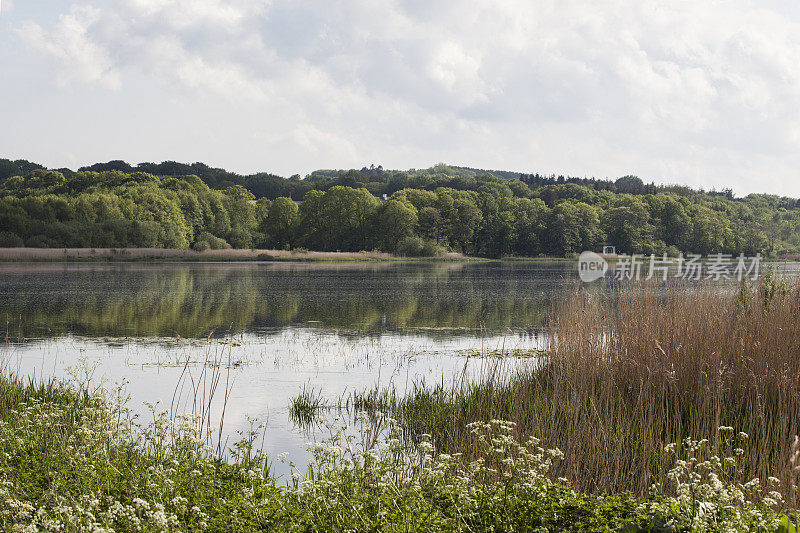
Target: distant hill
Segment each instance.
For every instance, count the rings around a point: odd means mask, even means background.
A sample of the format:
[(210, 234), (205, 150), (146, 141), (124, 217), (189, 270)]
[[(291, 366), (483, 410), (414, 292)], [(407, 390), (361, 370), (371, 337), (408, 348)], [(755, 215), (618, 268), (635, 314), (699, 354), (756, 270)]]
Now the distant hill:
[(449, 250), (482, 256), (525, 255), (568, 255), (610, 244), (625, 253), (654, 254), (689, 252), (704, 254), (762, 254), (776, 256), (800, 253), (800, 204), (796, 198), (754, 193), (738, 199), (731, 190), (705, 191), (682, 186), (649, 184), (634, 175), (612, 179), (588, 178), (478, 169), (440, 164), (425, 169), (393, 170), (373, 165), (355, 169), (323, 169), (286, 178), (267, 172), (243, 175), (199, 163), (164, 162), (131, 164), (118, 160), (72, 169), (49, 169), (31, 161), (0, 159), (0, 246), (198, 247), (302, 246), (310, 249), (353, 251), (373, 248), (413, 255)]

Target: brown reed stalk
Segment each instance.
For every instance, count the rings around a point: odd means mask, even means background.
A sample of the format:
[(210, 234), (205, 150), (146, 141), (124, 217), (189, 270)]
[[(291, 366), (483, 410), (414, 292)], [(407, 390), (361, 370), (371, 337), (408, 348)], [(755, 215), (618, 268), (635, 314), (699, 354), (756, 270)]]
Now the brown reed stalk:
[[(469, 456), (474, 446), (463, 425), (473, 420), (506, 419), (516, 422), (519, 435), (537, 435), (549, 446), (557, 446), (566, 454), (553, 475), (567, 477), (578, 490), (645, 493), (653, 483), (662, 484), (674, 458), (664, 451), (665, 444), (689, 438), (708, 438), (716, 452), (729, 455), (737, 446), (743, 448), (742, 467), (734, 475), (743, 481), (779, 476), (787, 494), (793, 474), (787, 460), (794, 435), (800, 434), (800, 285), (768, 279), (756, 285), (729, 286), (637, 283), (623, 285), (601, 295), (581, 289), (572, 298), (555, 306), (548, 327), (549, 343), (547, 357), (515, 371), (499, 365), (490, 369), (481, 384), (460, 381), (449, 391), (420, 388), (398, 405), (398, 417), (414, 430), (432, 434), (440, 450)], [(720, 425), (736, 428), (734, 434), (718, 432)]]

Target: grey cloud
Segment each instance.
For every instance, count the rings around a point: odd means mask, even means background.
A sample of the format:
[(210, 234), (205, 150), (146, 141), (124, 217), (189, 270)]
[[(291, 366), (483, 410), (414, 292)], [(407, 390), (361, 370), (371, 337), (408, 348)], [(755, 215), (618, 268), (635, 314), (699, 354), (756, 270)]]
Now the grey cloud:
[(101, 85), (123, 91), (135, 83), (158, 83), (171, 92), (185, 91), (199, 101), (227, 100), (231, 105), (247, 105), (281, 134), (247, 131), (249, 142), (273, 146), (287, 169), (293, 157), (321, 162), (325, 166), (359, 164), (358, 158), (403, 160), (409, 167), (458, 157), (499, 167), (590, 173), (640, 172), (648, 179), (681, 179), (676, 173), (724, 185), (726, 180), (740, 180), (741, 188), (750, 187), (755, 162), (778, 174), (791, 172), (800, 142), (800, 35), (797, 8), (777, 2), (678, 3), (613, 1), (599, 5), (588, 0), (550, 1), (408, 1), (214, 0), (89, 0), (66, 10), (54, 25), (35, 20), (18, 23), (17, 32), (29, 46), (51, 60), (56, 77), (64, 84)]

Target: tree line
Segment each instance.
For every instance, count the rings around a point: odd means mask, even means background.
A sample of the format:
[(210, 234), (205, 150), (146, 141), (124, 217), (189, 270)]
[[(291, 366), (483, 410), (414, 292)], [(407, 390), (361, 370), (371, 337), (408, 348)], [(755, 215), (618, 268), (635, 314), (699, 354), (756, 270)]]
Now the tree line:
[(613, 244), (619, 252), (645, 254), (714, 253), (784, 255), (800, 252), (800, 205), (796, 199), (762, 194), (736, 198), (729, 189), (721, 192), (648, 184), (633, 175), (611, 180), (547, 176), (472, 169), (439, 165), (428, 169), (400, 171), (371, 166), (349, 171), (322, 170), (286, 179), (272, 174), (239, 175), (199, 164), (143, 163), (134, 167), (123, 162), (103, 163), (74, 172), (67, 169), (49, 170), (28, 161), (0, 160), (0, 246), (59, 247), (263, 248), (301, 248), (326, 251), (382, 250), (405, 255), (437, 255), (449, 250), (483, 257), (555, 255), (564, 256)]

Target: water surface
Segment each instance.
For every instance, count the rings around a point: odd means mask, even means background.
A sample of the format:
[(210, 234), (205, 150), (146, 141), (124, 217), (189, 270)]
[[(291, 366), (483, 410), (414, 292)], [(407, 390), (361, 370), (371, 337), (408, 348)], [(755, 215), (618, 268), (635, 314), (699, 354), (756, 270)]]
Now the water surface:
[[(0, 264), (0, 316), (5, 321), (2, 360), (6, 371), (35, 377), (62, 377), (92, 369), (94, 383), (127, 382), (132, 407), (144, 417), (150, 416), (144, 402), (159, 403), (158, 409), (191, 410), (192, 384), (207, 397), (214, 373), (220, 379), (212, 404), (211, 420), (218, 421), (225, 410), (222, 442), (231, 444), (253, 419), (266, 423), (263, 446), (272, 457), (286, 451), (301, 469), (306, 460), (306, 443), (315, 438), (314, 430), (296, 426), (289, 417), (289, 400), (304, 389), (315, 391), (333, 404), (350, 392), (378, 386), (394, 386), (401, 394), (416, 381), (445, 382), (462, 372), (475, 377), (494, 365), (528, 364), (525, 359), (502, 357), (543, 347), (541, 331), (553, 303), (573, 295), (579, 284), (575, 265), (570, 262), (500, 262), (424, 263), (210, 263), (204, 264), (70, 263)], [(582, 288), (602, 294), (612, 281), (607, 278)], [(797, 263), (776, 268), (797, 275)], [(287, 464), (275, 463), (276, 473), (286, 474)]]
[[(7, 370), (22, 375), (61, 377), (93, 368), (93, 380), (111, 385), (125, 379), (135, 410), (148, 417), (144, 402), (161, 402), (159, 408), (189, 410), (188, 399), (193, 397), (188, 383), (209, 390), (209, 362), (215, 363), (221, 382), (214, 397), (212, 419), (218, 420), (225, 406), (223, 441), (236, 439), (236, 432), (249, 428), (251, 417), (267, 424), (263, 447), (273, 456), (285, 451), (300, 465), (304, 464), (306, 442), (314, 438), (313, 431), (295, 426), (288, 416), (289, 400), (305, 388), (313, 389), (333, 403), (353, 390), (392, 385), (402, 392), (415, 381), (446, 382), (459, 371), (475, 376), (498, 361), (495, 356), (542, 347), (540, 331), (552, 302), (571, 293), (577, 283), (573, 264), (533, 262), (469, 263), (391, 263), (387, 264), (261, 263), (155, 264), (117, 263), (0, 264), (0, 314), (5, 323), (3, 357)], [(276, 463), (276, 472), (285, 473), (287, 466)], [(224, 402), (225, 384), (231, 393)]]

